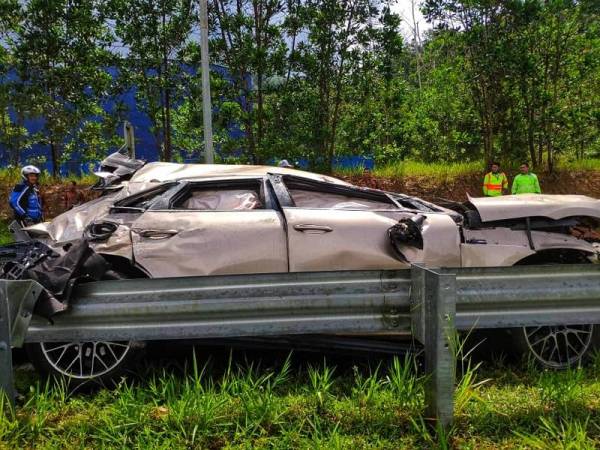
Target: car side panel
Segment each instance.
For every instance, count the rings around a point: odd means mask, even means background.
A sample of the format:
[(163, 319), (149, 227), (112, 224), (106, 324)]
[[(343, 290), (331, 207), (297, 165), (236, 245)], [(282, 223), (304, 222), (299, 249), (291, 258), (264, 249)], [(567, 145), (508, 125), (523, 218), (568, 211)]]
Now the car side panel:
[[(233, 211), (165, 211), (146, 211), (132, 226), (132, 239), (135, 262), (155, 277), (171, 277), (203, 275), (287, 272), (288, 268), (286, 238), (281, 214), (273, 210)], [(162, 230), (166, 235), (174, 233), (171, 237), (158, 238), (144, 237), (144, 230), (152, 230), (158, 234)]]
[[(408, 246), (403, 247), (402, 252), (408, 261), (400, 260), (394, 253), (387, 231), (402, 218), (414, 217), (415, 213), (403, 211), (377, 211), (292, 208), (284, 208), (288, 228), (290, 272), (311, 271), (387, 269), (409, 268), (410, 263), (424, 263), (430, 266), (456, 266), (460, 264), (459, 240), (458, 228), (449, 216), (432, 214), (427, 216), (422, 228), (424, 246), (423, 250)], [(332, 231), (298, 231), (306, 225), (329, 227)]]
[[(467, 243), (461, 244), (462, 256), (462, 266), (467, 267), (495, 267), (512, 266), (521, 260), (542, 250), (567, 249), (580, 251), (591, 254), (596, 253), (593, 245), (581, 239), (565, 234), (536, 231), (530, 232), (533, 244), (533, 250), (530, 246), (526, 231), (502, 227), (473, 230), (465, 229), (464, 236)], [(476, 244), (468, 243), (480, 241)]]

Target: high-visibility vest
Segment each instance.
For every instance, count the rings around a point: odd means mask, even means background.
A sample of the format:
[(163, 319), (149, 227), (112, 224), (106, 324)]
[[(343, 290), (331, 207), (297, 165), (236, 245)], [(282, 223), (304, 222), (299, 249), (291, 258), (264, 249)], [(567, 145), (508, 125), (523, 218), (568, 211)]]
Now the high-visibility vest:
[(541, 194), (541, 191), (538, 178), (535, 174), (530, 172), (526, 174), (519, 174), (514, 178), (512, 186), (512, 195), (522, 194), (526, 194), (531, 193)]
[(503, 172), (497, 173), (490, 172), (485, 175), (483, 185), (483, 192), (484, 196), (502, 196), (502, 189), (508, 189), (508, 181), (506, 176)]

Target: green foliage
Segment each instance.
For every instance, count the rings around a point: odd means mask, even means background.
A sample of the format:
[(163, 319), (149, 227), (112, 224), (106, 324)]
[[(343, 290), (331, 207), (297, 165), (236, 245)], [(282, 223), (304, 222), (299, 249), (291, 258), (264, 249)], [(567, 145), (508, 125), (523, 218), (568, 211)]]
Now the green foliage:
[[(108, 119), (98, 103), (111, 94), (112, 77), (105, 71), (110, 60), (107, 46), (109, 41), (108, 26), (98, 2), (91, 0), (77, 2), (63, 1), (48, 2), (38, 0), (18, 4), (13, 10), (12, 32), (6, 34), (5, 43), (10, 55), (8, 67), (17, 78), (3, 80), (4, 100), (15, 113), (17, 126), (22, 126), (23, 117), (43, 119), (42, 129), (32, 140), (49, 146), (54, 176), (58, 175), (58, 166), (70, 153), (75, 145), (83, 154), (83, 159), (97, 157), (96, 152), (98, 145), (90, 142), (87, 146), (76, 145), (79, 137), (88, 138), (91, 120), (101, 123)], [(85, 154), (91, 148), (91, 154)], [(19, 141), (23, 140), (22, 132)]]
[[(101, 390), (85, 394), (71, 391), (67, 385), (41, 381), (29, 371), (17, 370), (17, 387), (24, 396), (13, 415), (5, 402), (0, 402), (0, 441), (5, 448), (296, 448), (478, 448), (592, 449), (600, 444), (600, 425), (598, 411), (600, 385), (593, 366), (576, 373), (530, 373), (508, 365), (487, 369), (474, 364), (458, 379), (458, 386), (469, 386), (477, 392), (477, 398), (463, 403), (454, 425), (450, 429), (433, 428), (423, 415), (423, 393), (425, 378), (419, 375), (414, 358), (393, 359), (374, 368), (365, 366), (335, 369), (326, 363), (313, 366), (284, 359), (266, 366), (258, 362), (240, 362), (231, 358), (224, 365), (213, 362), (199, 363), (194, 355), (181, 372), (163, 368), (139, 368), (140, 376), (136, 381), (122, 382), (113, 390)], [(488, 383), (475, 385), (472, 380), (492, 378)], [(563, 389), (562, 385), (574, 386), (576, 381), (578, 392)]]
[[(378, 168), (390, 174), (406, 160), (433, 164), (482, 164), (498, 158), (506, 167), (525, 159), (552, 170), (556, 164), (600, 156), (600, 22), (598, 9), (592, 1), (508, 1), (422, 0), (418, 6), (434, 27), (423, 36), (413, 35), (410, 41), (401, 36), (401, 20), (388, 0), (215, 0), (209, 10), (211, 59), (227, 68), (227, 75), (211, 74), (214, 132), (220, 162), (264, 163), (277, 159), (308, 159), (311, 167), (330, 172), (336, 155), (364, 155), (374, 157)], [(84, 161), (96, 160), (121, 142), (114, 133), (125, 115), (120, 96), (135, 87), (137, 108), (148, 117), (161, 160), (179, 160), (197, 155), (202, 160), (203, 143), (199, 45), (197, 41), (197, 0), (140, 0), (30, 1), (10, 0), (0, 3), (0, 141), (13, 165), (17, 165), (21, 151), (38, 142), (49, 146), (54, 167), (79, 151)], [(26, 119), (42, 120), (42, 130), (29, 136), (23, 126)], [(117, 104), (114, 113), (106, 114), (100, 106), (109, 99)], [(106, 69), (115, 67), (119, 75), (114, 79)]]

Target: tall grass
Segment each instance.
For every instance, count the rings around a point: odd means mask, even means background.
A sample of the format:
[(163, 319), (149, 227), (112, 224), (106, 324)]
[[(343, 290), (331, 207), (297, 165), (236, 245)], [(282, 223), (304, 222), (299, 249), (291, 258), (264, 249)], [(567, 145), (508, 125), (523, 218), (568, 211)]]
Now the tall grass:
[[(433, 180), (445, 180), (475, 173), (479, 174), (483, 172), (485, 166), (480, 162), (450, 163), (426, 163), (415, 161), (406, 160), (392, 163), (382, 166), (375, 167), (372, 171), (373, 176), (389, 178), (420, 177), (427, 177)], [(339, 167), (334, 169), (334, 174), (340, 176), (355, 176), (364, 174), (364, 166), (354, 166), (356, 167), (345, 168)]]
[[(406, 160), (375, 167), (372, 171), (372, 176), (390, 178), (421, 177), (426, 177), (434, 181), (444, 181), (475, 174), (479, 176), (487, 169), (486, 165), (480, 161), (468, 162), (439, 162), (427, 163), (416, 161)], [(561, 171), (600, 171), (600, 159), (589, 158), (578, 160), (559, 160), (556, 164), (556, 170)], [(364, 167), (359, 165), (354, 167), (345, 168), (341, 167), (336, 167), (333, 171), (335, 175), (342, 176), (358, 176), (364, 174)], [(518, 162), (512, 165), (503, 167), (504, 172), (515, 174), (518, 173)], [(539, 171), (545, 171), (545, 168)]]
[[(50, 185), (64, 183), (72, 181), (75, 181), (80, 184), (87, 185), (92, 185), (97, 181), (97, 177), (92, 174), (84, 174), (80, 176), (73, 174), (71, 174), (65, 177), (54, 177), (48, 171), (43, 171), (39, 180), (41, 185)], [(21, 171), (21, 167), (8, 167), (6, 168), (0, 168), (0, 185), (5, 186), (12, 186), (21, 182), (22, 180)]]
[(566, 160), (562, 161), (558, 161), (557, 166), (558, 170), (575, 171), (600, 171), (600, 158), (585, 158), (587, 159), (574, 160), (570, 161)]
[(238, 448), (366, 448), (389, 449), (416, 448), (592, 448), (600, 443), (599, 383), (594, 367), (562, 374), (532, 373), (509, 367), (495, 368), (495, 374), (502, 373), (499, 380), (481, 384), (486, 374), (476, 364), (464, 366), (458, 381), (456, 422), (451, 429), (432, 428), (424, 416), (424, 379), (413, 357), (397, 358), (373, 367), (337, 368), (325, 361), (320, 364), (292, 364), (289, 358), (265, 366), (258, 362), (239, 362), (230, 358), (223, 368), (211, 362), (197, 363), (195, 356), (185, 370), (176, 372), (162, 368), (140, 368), (139, 380), (118, 383), (115, 389), (86, 394), (69, 392), (64, 384), (56, 385), (37, 380), (19, 382), (24, 399), (12, 415), (4, 402), (0, 404), (0, 448), (156, 448), (173, 449)]

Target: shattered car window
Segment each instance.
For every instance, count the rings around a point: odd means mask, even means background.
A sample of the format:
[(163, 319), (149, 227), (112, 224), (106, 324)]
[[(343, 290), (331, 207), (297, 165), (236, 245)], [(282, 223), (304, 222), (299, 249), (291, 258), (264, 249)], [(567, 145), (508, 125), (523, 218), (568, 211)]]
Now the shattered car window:
[(166, 183), (156, 187), (134, 195), (126, 198), (115, 203), (113, 210), (124, 209), (134, 209), (145, 210), (159, 197), (170, 189), (176, 185), (176, 183)]
[(334, 193), (319, 192), (310, 190), (292, 189), (288, 190), (296, 207), (307, 208), (347, 209), (348, 210), (375, 210), (388, 209), (393, 210), (397, 209), (396, 205), (390, 202), (388, 203), (370, 199), (356, 197)]
[(174, 206), (179, 209), (223, 211), (263, 209), (258, 192), (248, 189), (222, 189), (218, 190), (212, 189), (202, 189), (198, 190), (193, 190), (183, 199)]

